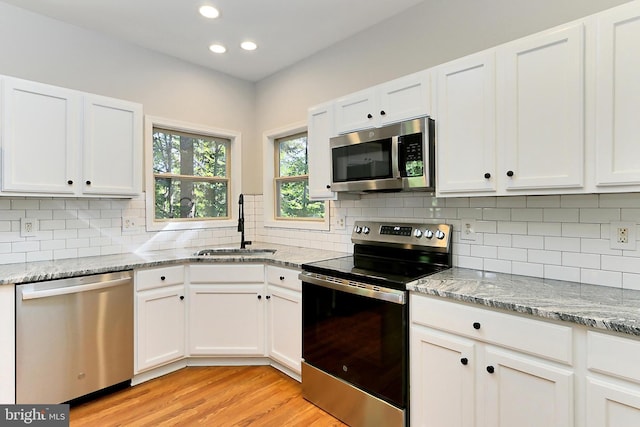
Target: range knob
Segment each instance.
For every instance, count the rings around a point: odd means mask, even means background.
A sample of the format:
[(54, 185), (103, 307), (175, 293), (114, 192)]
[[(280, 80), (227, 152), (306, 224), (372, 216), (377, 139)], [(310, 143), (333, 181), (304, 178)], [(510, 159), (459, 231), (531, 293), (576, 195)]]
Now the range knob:
[(428, 239), (432, 239), (432, 238), (434, 234), (432, 230), (426, 230), (425, 233), (425, 237)]
[(362, 227), (356, 225), (354, 228), (354, 233), (360, 234), (362, 231)]
[(436, 238), (440, 239), (440, 240), (444, 239), (445, 235), (445, 233), (443, 231), (439, 230), (437, 230), (435, 234)]
[(415, 229), (413, 234), (414, 236), (414, 237), (418, 238), (422, 237), (423, 234), (421, 230), (419, 229)]
[(365, 225), (362, 229), (363, 234), (367, 235), (368, 234), (370, 233), (370, 228), (366, 226)]

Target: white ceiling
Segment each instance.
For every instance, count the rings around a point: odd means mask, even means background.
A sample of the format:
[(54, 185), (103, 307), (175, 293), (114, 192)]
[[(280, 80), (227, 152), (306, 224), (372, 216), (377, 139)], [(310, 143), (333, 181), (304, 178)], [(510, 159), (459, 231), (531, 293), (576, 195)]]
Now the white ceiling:
[[(424, 0), (1, 0), (7, 3), (75, 25), (111, 36), (249, 81), (257, 81), (409, 8)], [(199, 15), (198, 8), (206, 3), (220, 9), (219, 19), (209, 20)], [(260, 46), (253, 52), (244, 51), (238, 47), (245, 38), (254, 41)], [(228, 48), (225, 54), (213, 54), (207, 47), (213, 43), (222, 43)]]

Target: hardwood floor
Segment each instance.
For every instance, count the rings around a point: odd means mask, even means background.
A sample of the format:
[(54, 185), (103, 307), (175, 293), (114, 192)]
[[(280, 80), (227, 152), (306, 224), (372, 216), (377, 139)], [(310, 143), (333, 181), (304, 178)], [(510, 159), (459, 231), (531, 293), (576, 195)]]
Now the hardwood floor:
[(189, 367), (142, 384), (72, 407), (70, 413), (70, 425), (74, 427), (87, 426), (202, 426), (304, 426), (324, 427), (345, 425), (302, 398), (300, 384), (272, 367), (266, 366), (250, 367)]

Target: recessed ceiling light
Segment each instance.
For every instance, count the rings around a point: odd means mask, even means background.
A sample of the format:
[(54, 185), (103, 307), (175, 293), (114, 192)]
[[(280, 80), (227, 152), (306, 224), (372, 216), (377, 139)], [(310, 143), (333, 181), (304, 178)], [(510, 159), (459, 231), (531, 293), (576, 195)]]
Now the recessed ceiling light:
[(209, 46), (209, 48), (210, 50), (215, 53), (224, 53), (226, 52), (226, 48), (222, 45), (218, 44), (213, 44)]
[(212, 18), (210, 19), (217, 18), (219, 15), (219, 11), (215, 8), (211, 6), (205, 5), (206, 6), (201, 6), (199, 9), (199, 13), (203, 16), (207, 18)]
[(246, 41), (241, 43), (241, 48), (245, 50), (250, 51), (255, 50), (257, 47), (256, 43), (255, 43), (251, 41)]

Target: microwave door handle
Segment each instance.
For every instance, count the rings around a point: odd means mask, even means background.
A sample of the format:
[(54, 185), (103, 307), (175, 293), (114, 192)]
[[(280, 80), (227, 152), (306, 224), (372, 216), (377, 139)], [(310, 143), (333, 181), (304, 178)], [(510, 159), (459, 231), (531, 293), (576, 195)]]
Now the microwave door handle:
[(391, 160), (392, 164), (393, 178), (401, 178), (401, 175), (399, 167), (400, 162), (399, 161), (399, 147), (401, 143), (401, 139), (397, 136), (392, 136), (391, 153)]

